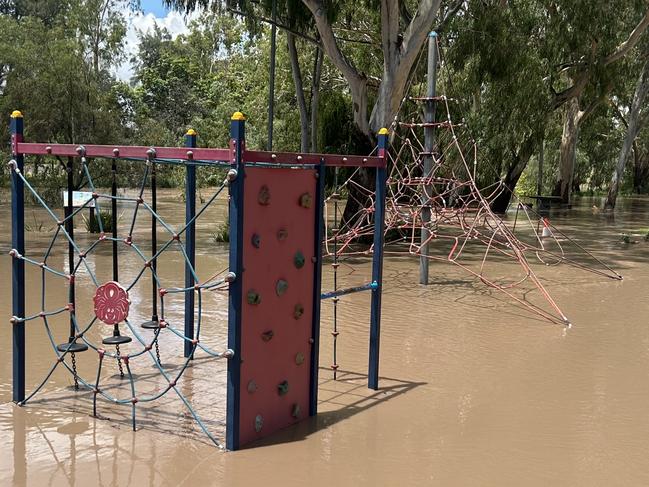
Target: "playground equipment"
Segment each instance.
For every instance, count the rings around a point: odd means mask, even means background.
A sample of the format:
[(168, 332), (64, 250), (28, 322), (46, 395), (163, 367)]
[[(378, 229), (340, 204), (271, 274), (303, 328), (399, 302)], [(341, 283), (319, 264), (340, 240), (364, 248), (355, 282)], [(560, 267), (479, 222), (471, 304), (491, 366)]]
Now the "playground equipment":
[[(457, 113), (459, 108), (454, 101), (437, 91), (437, 65), (439, 61), (439, 38), (435, 32), (430, 32), (428, 46), (428, 74), (426, 83), (419, 83), (420, 92), (412, 93), (417, 84), (410, 80), (411, 96), (405, 98), (390, 128), (393, 135), (386, 192), (386, 253), (393, 255), (409, 254), (418, 257), (420, 264), (420, 284), (429, 284), (428, 265), (431, 260), (457, 265), (472, 278), (504, 294), (512, 304), (551, 322), (569, 326), (570, 322), (542, 283), (532, 265), (532, 257), (544, 266), (564, 264), (604, 277), (619, 280), (622, 276), (574, 240), (520, 202), (515, 195), (509, 194), (516, 210), (512, 218), (496, 214), (492, 209), (494, 202), (510, 189), (500, 180), (486, 187), (481, 187), (477, 178), (479, 154), (476, 142)], [(348, 219), (336, 233), (326, 237), (327, 251), (339, 256), (361, 253), (350, 244), (372, 229), (362, 204), (358, 215)], [(340, 187), (360, 200), (371, 201), (375, 194), (374, 189), (362, 186), (362, 179), (351, 175)], [(490, 267), (491, 262), (509, 262), (511, 266)], [(408, 106), (415, 108), (410, 112), (405, 113)], [(424, 58), (422, 49), (418, 63)], [(537, 292), (541, 299), (533, 301)]]
[[(227, 360), (227, 407), (225, 447), (233, 451), (317, 412), (320, 317), (320, 301), (359, 291), (371, 291), (368, 386), (377, 390), (378, 384), (387, 148), (388, 130), (382, 129), (378, 136), (378, 154), (373, 156), (329, 155), (252, 151), (245, 148), (245, 117), (238, 111), (232, 116), (230, 146), (226, 149), (196, 148), (196, 134), (192, 129), (185, 135), (185, 148), (33, 143), (23, 142), (23, 115), (16, 110), (11, 117), (12, 250), (13, 400), (23, 406), (40, 391), (60, 364), (71, 373), (76, 389), (87, 389), (93, 393), (93, 412), (96, 416), (98, 398), (131, 407), (132, 427), (136, 427), (136, 404), (154, 401), (174, 390), (202, 430), (219, 447), (223, 443), (210, 432), (178, 386), (196, 353)], [(375, 170), (377, 191), (367, 215), (373, 215), (372, 276), (367, 285), (321, 293), (322, 246), (324, 231), (324, 172), (331, 167), (363, 167)], [(198, 277), (195, 241), (197, 220), (225, 189), (229, 189), (229, 269), (202, 280)], [(25, 155), (67, 158), (68, 205), (62, 218), (51, 209), (24, 174)], [(186, 214), (183, 226), (173, 229), (157, 211), (155, 200), (156, 165), (173, 164), (186, 168)], [(44, 324), (56, 358), (44, 380), (29, 395), (25, 395), (26, 350), (25, 325), (40, 319)], [(215, 325), (203, 322), (203, 293), (216, 289), (228, 290), (228, 348), (217, 352), (201, 343), (201, 327)], [(26, 188), (56, 224), (52, 240), (42, 258), (24, 249), (24, 195)], [(103, 204), (110, 203), (112, 228), (110, 234), (104, 230), (101, 218), (99, 239), (83, 249), (74, 236), (74, 217), (92, 201), (99, 216)], [(144, 304), (152, 319), (138, 326), (129, 319), (133, 306), (128, 293), (149, 272), (153, 283), (152, 301)], [(200, 209), (196, 209), (196, 168), (202, 166), (224, 168), (223, 182)], [(148, 356), (164, 381), (163, 390), (151, 395), (138, 394), (135, 360)], [(167, 287), (159, 272), (160, 259), (172, 248), (180, 252), (184, 260), (184, 286)], [(25, 312), (25, 263), (40, 268), (42, 297), (40, 311), (28, 317)], [(117, 175), (120, 160), (143, 167), (140, 189), (135, 197), (117, 195)], [(184, 364), (172, 372), (161, 363), (158, 346), (161, 339), (174, 336), (183, 341)], [(102, 372), (110, 359), (117, 362), (121, 376), (127, 378), (131, 394), (120, 398), (102, 387)], [(95, 288), (91, 315), (85, 323), (77, 311), (75, 282), (82, 273)], [(82, 207), (72, 208), (73, 170), (78, 159), (92, 196)], [(118, 247), (134, 251), (142, 265), (131, 283), (120, 280)], [(111, 159), (111, 194), (101, 193), (92, 179), (92, 159)], [(94, 252), (111, 242), (112, 279), (101, 281), (90, 263)], [(184, 328), (176, 327), (165, 313), (165, 296), (184, 295)], [(68, 287), (68, 303), (52, 309), (46, 297), (49, 279), (56, 279)], [(97, 373), (93, 379), (83, 378), (76, 367), (79, 354), (85, 358), (92, 351), (97, 355)], [(134, 231), (141, 215), (151, 215), (151, 249), (149, 254)], [(68, 270), (58, 269), (50, 261), (58, 237), (67, 243)], [(126, 232), (120, 232), (117, 223), (117, 203), (134, 205), (133, 216)], [(50, 324), (55, 317), (70, 315), (66, 342), (57, 342), (60, 331)], [(89, 331), (103, 322), (112, 332), (97, 345), (90, 337)], [(156, 236), (159, 227), (169, 235), (160, 246)], [(152, 202), (144, 200), (146, 184), (151, 186)], [(129, 344), (138, 349), (125, 354), (119, 346)], [(154, 330), (150, 339), (139, 328)]]

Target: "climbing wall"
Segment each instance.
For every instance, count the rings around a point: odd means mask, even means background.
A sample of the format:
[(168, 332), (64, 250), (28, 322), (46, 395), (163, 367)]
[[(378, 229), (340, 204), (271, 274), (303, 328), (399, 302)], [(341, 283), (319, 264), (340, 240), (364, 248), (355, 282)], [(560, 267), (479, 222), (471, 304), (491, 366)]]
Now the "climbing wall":
[(311, 169), (279, 169), (246, 167), (243, 227), (243, 304), (241, 328), (240, 417), (239, 441), (241, 445), (269, 435), (308, 416), (309, 408), (310, 366), (311, 357), (315, 259), (313, 254), (315, 239), (317, 172)]

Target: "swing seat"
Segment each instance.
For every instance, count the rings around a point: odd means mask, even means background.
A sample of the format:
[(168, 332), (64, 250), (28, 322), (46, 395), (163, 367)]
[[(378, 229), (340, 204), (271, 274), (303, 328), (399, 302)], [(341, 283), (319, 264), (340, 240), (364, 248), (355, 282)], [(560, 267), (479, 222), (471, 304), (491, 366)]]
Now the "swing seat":
[(118, 336), (113, 336), (107, 337), (102, 340), (102, 343), (106, 345), (119, 345), (128, 343), (132, 341), (132, 339), (130, 336), (116, 335)]
[(139, 326), (144, 329), (155, 329), (160, 328), (160, 324), (159, 320), (151, 320), (144, 322)]
[(67, 352), (74, 353), (78, 353), (83, 352), (88, 350), (88, 346), (84, 343), (71, 342), (68, 342), (57, 345), (56, 347), (58, 351), (63, 353)]

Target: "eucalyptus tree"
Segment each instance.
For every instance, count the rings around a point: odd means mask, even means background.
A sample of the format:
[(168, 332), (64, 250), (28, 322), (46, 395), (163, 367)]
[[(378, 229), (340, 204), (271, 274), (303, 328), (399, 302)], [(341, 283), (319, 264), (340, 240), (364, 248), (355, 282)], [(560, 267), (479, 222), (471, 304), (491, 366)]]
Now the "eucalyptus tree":
[(622, 61), (627, 56), (632, 54), (649, 26), (649, 9), (645, 1), (614, 0), (579, 2), (565, 0), (552, 2), (547, 10), (549, 34), (548, 38), (556, 52), (554, 58), (556, 63), (549, 74), (553, 93), (553, 108), (564, 107), (563, 132), (561, 142), (560, 163), (554, 193), (566, 203), (570, 202), (573, 185), (577, 145), (580, 126), (607, 97), (617, 79), (626, 75)]
[[(625, 124), (627, 128), (627, 132), (620, 150), (617, 163), (611, 179), (605, 205), (606, 209), (614, 209), (621, 181), (623, 177), (629, 156), (634, 149), (634, 144), (639, 133), (647, 117), (647, 111), (646, 101), (649, 90), (649, 52), (646, 52), (644, 63), (637, 81)], [(635, 150), (638, 151), (636, 144)]]

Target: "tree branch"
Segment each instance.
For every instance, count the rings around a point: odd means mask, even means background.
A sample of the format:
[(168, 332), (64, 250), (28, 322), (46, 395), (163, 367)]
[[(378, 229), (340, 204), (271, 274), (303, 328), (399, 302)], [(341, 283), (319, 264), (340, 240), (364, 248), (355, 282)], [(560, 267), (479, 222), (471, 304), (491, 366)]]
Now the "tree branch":
[(298, 37), (314, 44), (319, 48), (322, 48), (321, 43), (315, 38), (302, 33), (285, 25), (278, 22), (273, 21), (272, 19), (261, 16), (254, 15), (246, 12), (235, 9), (231, 7), (227, 7), (227, 10), (233, 14), (238, 15), (244, 17), (250, 17), (255, 18), (263, 22), (277, 27)]
[(625, 56), (639, 41), (642, 35), (649, 25), (649, 8), (643, 18), (630, 34), (628, 38), (618, 46), (614, 52), (604, 58), (603, 65), (606, 66)]
[(441, 0), (422, 0), (412, 20), (406, 29), (404, 33), (399, 64), (405, 62), (407, 66), (411, 66), (421, 47), (426, 36), (428, 35), (438, 11)]
[(319, 33), (321, 38), (323, 47), (328, 56), (336, 67), (342, 72), (346, 79), (351, 80), (361, 80), (361, 75), (353, 65), (349, 62), (340, 49), (337, 43), (331, 24), (326, 16), (326, 8), (321, 0), (302, 0), (305, 5), (312, 13)]

